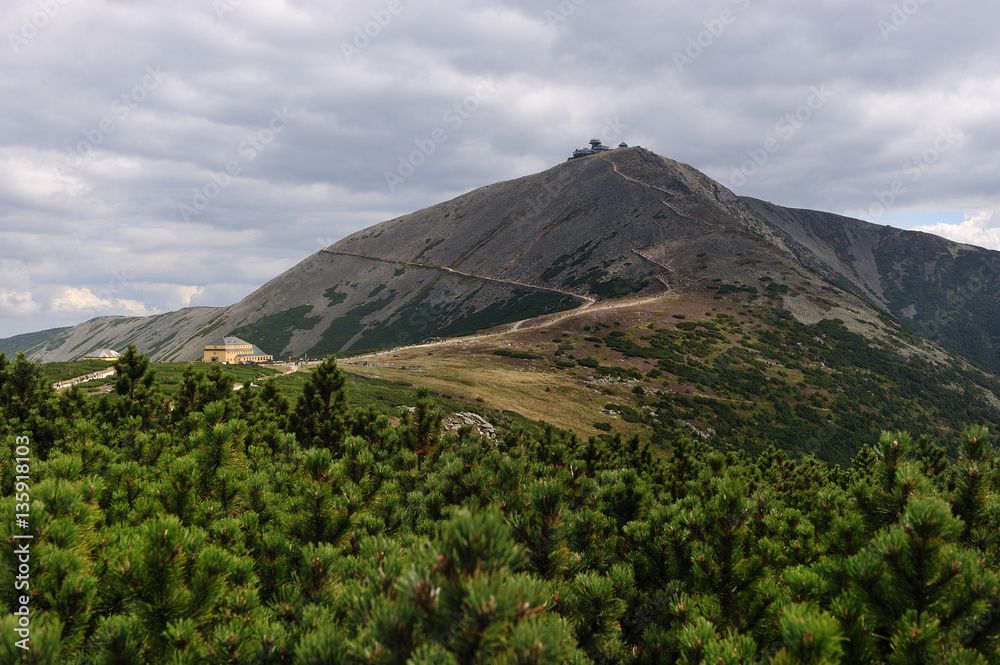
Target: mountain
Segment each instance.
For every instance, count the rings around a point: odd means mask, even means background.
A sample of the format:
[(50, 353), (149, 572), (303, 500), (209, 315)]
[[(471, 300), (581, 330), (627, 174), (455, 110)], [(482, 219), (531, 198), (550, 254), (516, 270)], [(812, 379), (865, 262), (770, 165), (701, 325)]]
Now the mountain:
[(61, 332), (28, 349), (30, 358), (40, 361), (72, 360), (93, 347), (120, 348), (131, 342), (157, 360), (195, 360), (206, 342), (224, 333), (240, 336), (276, 356), (312, 355), (400, 346), (430, 338), (460, 335), (635, 294), (651, 296), (703, 291), (707, 285), (720, 284), (723, 290), (764, 290), (803, 323), (835, 318), (871, 339), (886, 338), (896, 322), (991, 371), (1000, 370), (999, 253), (950, 242), (934, 236), (875, 225), (822, 212), (789, 209), (737, 195), (690, 167), (639, 148), (625, 148), (567, 162), (541, 173), (484, 187), (452, 200), (362, 230), (314, 254), (231, 307), (191, 308), (153, 317), (102, 317)]
[(1000, 371), (1000, 269), (1000, 252), (953, 242), (927, 233), (908, 231), (815, 211), (787, 209), (751, 199), (742, 200), (781, 234), (784, 242), (804, 264), (833, 284), (857, 295), (874, 307), (893, 315), (915, 332), (991, 371)]
[(50, 339), (63, 332), (69, 330), (69, 328), (64, 327), (13, 336), (8, 338), (0, 339), (0, 352), (12, 357), (17, 353), (36, 346), (40, 343)]

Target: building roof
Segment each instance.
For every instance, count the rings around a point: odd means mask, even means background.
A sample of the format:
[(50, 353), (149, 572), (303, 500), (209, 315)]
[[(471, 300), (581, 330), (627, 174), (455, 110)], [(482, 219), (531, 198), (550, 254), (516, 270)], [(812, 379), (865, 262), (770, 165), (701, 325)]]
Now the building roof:
[(83, 357), (86, 359), (106, 359), (117, 358), (121, 356), (121, 354), (111, 349), (99, 349)]
[(249, 343), (235, 336), (224, 336), (205, 345), (208, 346), (226, 346), (249, 345)]
[[(274, 357), (262, 351), (259, 347), (237, 337), (233, 336), (224, 336), (205, 345), (207, 354), (209, 347), (224, 347), (227, 354), (237, 352), (233, 360), (238, 360), (242, 358), (257, 357)], [(249, 349), (239, 348), (232, 347), (249, 347)]]
[[(583, 148), (574, 150), (573, 154), (569, 159), (571, 160), (595, 154), (612, 149), (608, 146), (604, 146), (601, 139), (590, 139), (590, 148)], [(624, 143), (618, 147), (627, 147)]]
[(263, 351), (258, 347), (256, 345), (252, 345), (252, 349), (250, 352), (239, 354), (237, 358), (253, 356), (266, 356), (270, 355)]

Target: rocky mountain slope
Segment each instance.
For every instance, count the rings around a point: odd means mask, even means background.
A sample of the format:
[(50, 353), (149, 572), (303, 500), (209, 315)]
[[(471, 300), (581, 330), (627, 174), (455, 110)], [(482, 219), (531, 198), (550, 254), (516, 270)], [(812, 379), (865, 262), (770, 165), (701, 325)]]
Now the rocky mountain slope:
[(738, 196), (692, 168), (639, 148), (626, 148), (567, 162), (541, 173), (484, 187), (456, 199), (364, 229), (309, 257), (242, 300), (227, 308), (196, 308), (145, 318), (102, 317), (62, 332), (28, 349), (30, 359), (41, 361), (73, 360), (94, 347), (120, 348), (132, 342), (155, 359), (192, 360), (200, 357), (203, 344), (223, 334), (237, 334), (277, 356), (332, 353), (401, 346), (434, 337), (461, 335), (634, 294), (649, 296), (703, 292), (707, 285), (720, 285), (720, 293), (767, 294), (806, 325), (833, 318), (870, 339), (890, 340), (896, 321), (991, 370), (1000, 369), (996, 346), (1000, 343), (999, 253), (819, 212), (789, 209)]
[(37, 345), (50, 339), (62, 332), (69, 330), (71, 328), (57, 328), (13, 336), (8, 338), (0, 339), (0, 352), (12, 356), (18, 352)]

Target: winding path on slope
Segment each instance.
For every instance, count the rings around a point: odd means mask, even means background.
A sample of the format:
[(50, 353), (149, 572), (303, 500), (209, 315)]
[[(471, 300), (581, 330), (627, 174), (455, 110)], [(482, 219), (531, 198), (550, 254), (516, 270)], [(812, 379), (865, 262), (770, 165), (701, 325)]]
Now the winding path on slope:
[[(465, 277), (558, 294), (581, 300), (581, 305), (571, 310), (554, 315), (524, 319), (514, 322), (509, 329), (498, 332), (466, 336), (408, 346), (402, 348), (422, 348), (457, 343), (466, 340), (477, 340), (517, 332), (524, 324), (534, 321), (538, 322), (530, 329), (549, 327), (566, 319), (578, 315), (591, 308), (595, 310), (614, 309), (639, 305), (658, 300), (666, 295), (665, 293), (655, 296), (637, 300), (617, 300), (593, 307), (597, 301), (594, 297), (563, 290), (511, 280), (468, 273), (445, 266), (370, 255), (354, 252), (324, 248), (322, 253), (360, 258), (394, 264), (443, 271)], [(640, 251), (633, 249), (633, 253), (673, 274), (672, 267), (651, 258)], [(360, 358), (375, 357), (392, 351), (387, 351), (354, 356), (348, 356), (344, 358)], [(646, 184), (619, 173), (623, 178), (654, 189), (662, 188)], [(659, 281), (670, 291), (672, 286), (660, 276)]]
[(568, 291), (510, 280), (473, 274), (457, 270), (449, 267), (391, 258), (372, 256), (359, 253), (328, 249), (322, 249), (321, 252), (336, 255), (341, 255), (378, 261), (394, 264), (444, 271), (461, 276), (503, 284), (510, 285), (568, 296), (583, 301), (584, 307), (594, 304), (597, 300), (590, 296), (578, 294)]
[[(466, 277), (537, 290), (568, 296), (582, 301), (581, 306), (553, 320), (541, 325), (548, 326), (572, 314), (577, 313), (590, 307), (596, 303), (596, 299), (587, 295), (577, 294), (573, 292), (504, 279), (473, 274), (457, 270), (450, 267), (369, 255), (325, 248), (319, 251), (324, 253), (361, 258), (389, 263), (444, 271)], [(507, 331), (476, 336), (477, 339), (517, 331), (524, 323), (534, 319), (524, 319), (518, 321)], [(416, 347), (429, 346), (450, 342), (455, 340), (444, 340), (440, 342), (412, 345)], [(361, 357), (367, 357), (379, 354), (369, 354)]]
[[(669, 294), (664, 293), (655, 296), (634, 300), (621, 300), (604, 303), (591, 307), (594, 302), (588, 302), (575, 309), (555, 315), (545, 315), (551, 317), (538, 322), (538, 324), (524, 330), (532, 330), (549, 327), (569, 318), (585, 313), (585, 310), (594, 311), (599, 311), (637, 306), (662, 299)], [(521, 330), (521, 325), (533, 321), (537, 321), (539, 317), (525, 319), (515, 322), (511, 328), (497, 332), (451, 338), (433, 342), (428, 342), (401, 347), (407, 349), (433, 347), (476, 341), (509, 334)], [(393, 353), (400, 349), (394, 349), (372, 353), (361, 354), (354, 356), (346, 356), (342, 359), (369, 358)]]
[[(698, 234), (693, 234), (689, 237), (694, 237), (713, 234), (725, 230), (723, 225), (703, 219), (696, 219), (679, 211), (672, 205), (670, 201), (662, 200), (662, 203), (679, 217), (695, 223), (710, 227), (714, 230)], [(619, 171), (617, 163), (602, 155), (599, 158), (611, 165), (613, 172), (620, 177), (627, 181), (649, 189), (655, 190), (673, 198), (677, 196), (660, 186), (645, 182), (624, 174)]]

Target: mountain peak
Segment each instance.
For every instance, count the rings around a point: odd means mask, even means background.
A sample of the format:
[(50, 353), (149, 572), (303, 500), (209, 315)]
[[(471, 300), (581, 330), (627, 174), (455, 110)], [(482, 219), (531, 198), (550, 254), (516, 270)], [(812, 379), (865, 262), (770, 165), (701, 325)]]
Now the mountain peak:
[[(638, 147), (596, 150), (538, 173), (483, 187), (448, 201), (361, 230), (312, 255), (236, 304), (221, 310), (186, 310), (148, 319), (97, 319), (35, 347), (31, 357), (41, 360), (71, 359), (75, 348), (122, 345), (128, 339), (157, 359), (196, 359), (206, 341), (226, 330), (281, 357), (405, 345), (434, 337), (465, 334), (635, 294), (678, 297), (714, 288), (746, 297), (765, 291), (772, 302), (811, 322), (834, 317), (876, 339), (887, 313), (968, 354), (985, 367), (999, 367), (1000, 332), (989, 321), (1000, 320), (1000, 304), (996, 299), (1000, 254), (821, 212), (794, 210), (739, 196), (692, 167)], [(978, 305), (970, 320), (955, 318), (953, 303)]]

